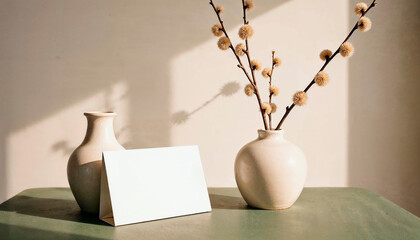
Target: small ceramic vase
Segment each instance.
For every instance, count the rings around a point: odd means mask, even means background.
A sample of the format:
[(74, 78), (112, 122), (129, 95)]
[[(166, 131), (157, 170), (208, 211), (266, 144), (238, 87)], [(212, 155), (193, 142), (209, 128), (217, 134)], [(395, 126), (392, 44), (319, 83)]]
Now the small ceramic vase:
[(298, 198), (302, 191), (306, 179), (307, 171), (307, 166), (305, 157), (302, 151), (295, 145), (283, 138), (283, 130), (274, 131), (264, 130), (258, 130), (258, 138), (244, 146), (239, 152), (236, 158), (235, 165), (235, 178), (241, 194), (247, 203), (252, 207), (263, 209), (285, 209), (291, 207)]
[(102, 161), (102, 152), (110, 150), (122, 150), (124, 149), (118, 142), (115, 137), (113, 126), (113, 120), (116, 115), (114, 112), (88, 112), (84, 113), (87, 119), (87, 131), (83, 142), (72, 153), (68, 162), (67, 173), (69, 184), (75, 198), (82, 211), (95, 214), (99, 213), (100, 188)]

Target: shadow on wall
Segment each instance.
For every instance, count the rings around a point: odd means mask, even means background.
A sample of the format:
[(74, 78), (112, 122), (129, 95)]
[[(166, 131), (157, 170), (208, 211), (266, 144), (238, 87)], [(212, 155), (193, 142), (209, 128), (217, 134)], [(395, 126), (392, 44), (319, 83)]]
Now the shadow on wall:
[(190, 118), (193, 115), (204, 108), (209, 104), (214, 101), (219, 97), (221, 96), (225, 96), (226, 97), (231, 96), (240, 90), (240, 84), (236, 82), (230, 82), (226, 84), (221, 88), (219, 93), (218, 93), (195, 109), (189, 112), (185, 110), (180, 111), (173, 114), (171, 119), (172, 123), (177, 124), (185, 124)]
[[(170, 91), (170, 65), (171, 59), (213, 37), (209, 28), (217, 22), (207, 0), (190, 0), (181, 2), (168, 0), (156, 1), (65, 1), (43, 0), (40, 1), (12, 1), (0, 9), (0, 31), (4, 34), (0, 41), (2, 53), (2, 64), (0, 71), (1, 100), (0, 104), (1, 110), (4, 114), (0, 114), (0, 201), (5, 199), (8, 185), (7, 166), (8, 157), (6, 141), (14, 132), (22, 130), (53, 116), (59, 112), (85, 100), (94, 94), (108, 89), (117, 82), (124, 81), (130, 90), (126, 98), (129, 108), (128, 124), (131, 140), (127, 147), (152, 147), (170, 144), (169, 130), (171, 126)], [(240, 1), (231, 0), (215, 3), (224, 5), (226, 9), (238, 9), (224, 16), (228, 29), (241, 23)], [(58, 161), (66, 162), (73, 147), (64, 139), (59, 139), (50, 147), (52, 151), (62, 151), (64, 156)], [(256, 17), (288, 0), (270, 0), (262, 2), (249, 16)], [(38, 142), (32, 142), (33, 146), (21, 146), (25, 148), (39, 149)], [(69, 125), (64, 131), (73, 131)], [(105, 103), (97, 108), (109, 105)]]
[[(355, 56), (350, 60), (349, 95), (349, 185), (370, 189), (375, 191), (420, 217), (420, 206), (418, 202), (420, 198), (420, 149), (418, 145), (420, 141), (420, 108), (419, 99), (420, 83), (419, 79), (420, 73), (419, 63), (420, 55), (420, 18), (418, 14), (420, 10), (420, 1), (412, 0), (402, 0), (396, 4), (391, 1), (380, 1), (376, 9), (369, 14), (374, 24), (371, 32), (360, 34), (352, 40), (357, 50)], [(353, 7), (359, 1), (351, 0), (349, 5)], [(350, 23), (356, 21), (352, 15)]]

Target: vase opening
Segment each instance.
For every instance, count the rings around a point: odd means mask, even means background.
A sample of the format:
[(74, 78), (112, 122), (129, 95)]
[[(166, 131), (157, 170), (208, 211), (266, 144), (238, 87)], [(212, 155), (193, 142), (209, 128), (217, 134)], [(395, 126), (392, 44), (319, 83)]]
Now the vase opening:
[(112, 111), (87, 111), (89, 112), (84, 112), (85, 117), (86, 116), (103, 117), (107, 117), (116, 116), (116, 113)]
[(258, 137), (259, 139), (272, 138), (283, 138), (284, 134), (284, 130), (267, 130), (259, 129), (258, 132)]

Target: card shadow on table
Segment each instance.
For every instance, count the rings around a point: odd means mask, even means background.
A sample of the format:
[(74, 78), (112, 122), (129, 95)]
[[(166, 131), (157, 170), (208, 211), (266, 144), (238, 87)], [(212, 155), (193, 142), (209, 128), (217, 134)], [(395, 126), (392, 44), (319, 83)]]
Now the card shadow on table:
[(55, 199), (41, 198), (25, 196), (20, 196), (18, 195), (8, 200), (0, 205), (0, 211), (4, 211), (15, 212), (19, 214), (41, 217), (60, 220), (71, 221), (80, 223), (84, 223), (107, 226), (112, 227), (99, 219), (98, 215), (82, 212), (77, 204), (75, 200), (61, 199)]

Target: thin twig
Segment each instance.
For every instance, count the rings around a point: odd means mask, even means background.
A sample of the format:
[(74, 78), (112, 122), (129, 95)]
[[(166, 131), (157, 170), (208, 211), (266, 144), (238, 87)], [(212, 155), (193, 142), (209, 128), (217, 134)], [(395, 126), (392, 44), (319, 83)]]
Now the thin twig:
[[(357, 29), (359, 20), (363, 17), (368, 13), (370, 9), (376, 6), (376, 0), (373, 0), (373, 1), (365, 12), (362, 13), (362, 14), (348, 35), (342, 43), (330, 58), (326, 59), (326, 61), (318, 72), (318, 73), (324, 70), (333, 59), (339, 53), (341, 45), (349, 40), (350, 38)], [(296, 106), (293, 102), (291, 105), (286, 107), (286, 110), (283, 116), (277, 126), (275, 130), (280, 130), (281, 127), (285, 120), (288, 116), (291, 110)], [(304, 90), (305, 94), (315, 83), (315, 78), (312, 79), (312, 80), (307, 86)]]
[[(236, 58), (239, 64), (238, 63), (238, 67), (242, 69), (243, 70), (251, 85), (254, 86), (254, 85), (248, 73), (244, 67), (243, 66), (242, 62), (240, 58), (236, 53), (234, 47), (233, 49), (232, 43), (229, 47), (232, 51)], [(210, 0), (210, 3), (209, 3), (212, 7), (216, 14), (220, 24), (222, 28), (222, 30), (225, 36), (230, 40), (230, 38), (224, 26), (224, 24), (212, 0)]]
[[(268, 127), (262, 106), (261, 100), (258, 89), (256, 84), (255, 77), (251, 66), (252, 79), (246, 70), (240, 58), (236, 53), (228, 34), (225, 28), (222, 20), (219, 13), (216, 8), (212, 0), (210, 0), (209, 4), (211, 5), (217, 16), (219, 22), (222, 28), (222, 30), (225, 36), (229, 39), (231, 43), (229, 47), (232, 51), (236, 58), (239, 64), (237, 66), (241, 69), (242, 69), (248, 80), (253, 87), (254, 88), (254, 92), (256, 96), (258, 102), (264, 125), (266, 131)], [(246, 43), (246, 49), (245, 53), (249, 56), (248, 50), (248, 46)], [(246, 18), (245, 9), (244, 10), (244, 22), (246, 22)], [(244, 7), (244, 2), (243, 5)]]
[[(275, 53), (276, 52), (272, 51), (272, 66), (271, 71), (269, 77), (269, 103), (271, 107), (273, 93), (271, 91), (272, 81), (272, 77), (274, 70), (275, 63), (274, 62), (274, 57)], [(269, 121), (269, 129), (272, 130), (272, 113), (270, 113), (269, 115), (268, 113)]]
[[(251, 70), (251, 75), (253, 80), (255, 92), (255, 94), (257, 98), (261, 113), (261, 114), (263, 121), (265, 130), (267, 130), (269, 129), (265, 115), (265, 112), (262, 107), (262, 101), (259, 92), (256, 80), (255, 75), (254, 69), (251, 63), (251, 59), (248, 42), (248, 37), (246, 37), (245, 42), (246, 49), (245, 54), (246, 54), (250, 70)], [(244, 0), (242, 0), (243, 14), (243, 19), (244, 25), (248, 25), (249, 23), (249, 21), (247, 21), (246, 9)]]

